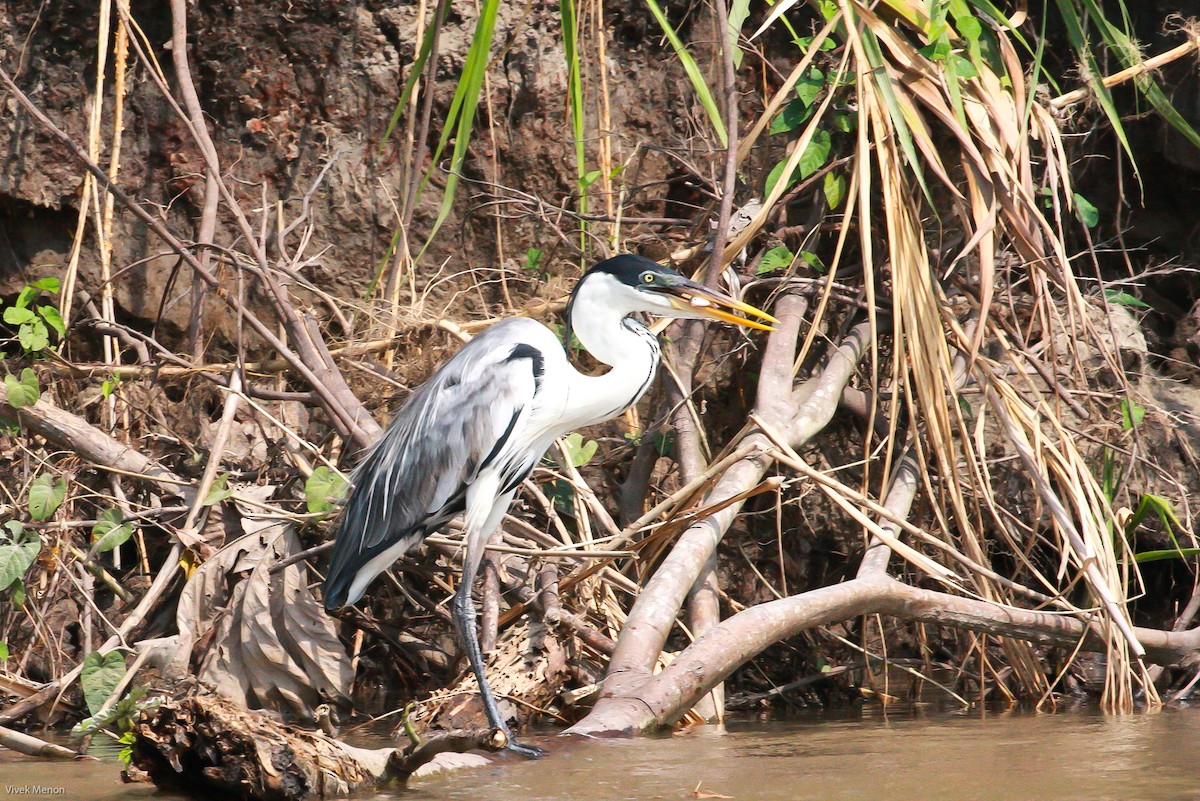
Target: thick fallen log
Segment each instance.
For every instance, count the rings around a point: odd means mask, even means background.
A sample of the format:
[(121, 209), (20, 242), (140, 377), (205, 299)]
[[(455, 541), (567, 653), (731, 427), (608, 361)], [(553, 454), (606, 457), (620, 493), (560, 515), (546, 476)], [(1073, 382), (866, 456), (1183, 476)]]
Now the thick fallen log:
[[(445, 732), (404, 748), (363, 749), (351, 746), (331, 736), (286, 725), (265, 714), (244, 709), (213, 694), (198, 694), (145, 710), (135, 724), (131, 764), (161, 789), (203, 797), (235, 798), (247, 801), (302, 801), (344, 797), (358, 790), (373, 789), (388, 783), (403, 783), (412, 775), (436, 770), (446, 754), (479, 750), (498, 751), (505, 746), (503, 734), (490, 730)], [(481, 756), (470, 760), (452, 759), (455, 767), (486, 763)]]

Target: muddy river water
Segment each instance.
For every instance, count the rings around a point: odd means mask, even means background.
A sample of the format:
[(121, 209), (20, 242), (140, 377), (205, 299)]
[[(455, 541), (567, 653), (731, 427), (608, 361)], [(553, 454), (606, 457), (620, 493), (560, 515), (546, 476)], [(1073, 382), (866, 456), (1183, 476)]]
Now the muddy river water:
[[(1056, 714), (886, 715), (873, 711), (850, 719), (813, 716), (786, 722), (732, 724), (724, 734), (704, 730), (662, 739), (567, 741), (557, 737), (530, 738), (552, 752), (542, 761), (501, 760), (488, 767), (417, 780), (408, 788), (363, 796), (393, 801), (492, 800), (618, 801), (628, 799), (730, 798), (739, 801), (793, 801), (798, 799), (886, 801), (1024, 801), (1028, 800), (1067, 801), (1200, 799), (1200, 710), (1173, 710), (1168, 712), (1114, 717), (1078, 712)], [(175, 801), (149, 787), (120, 785), (114, 750), (101, 749), (101, 762), (64, 763), (29, 760), (0, 750), (0, 800), (59, 798), (74, 801)]]

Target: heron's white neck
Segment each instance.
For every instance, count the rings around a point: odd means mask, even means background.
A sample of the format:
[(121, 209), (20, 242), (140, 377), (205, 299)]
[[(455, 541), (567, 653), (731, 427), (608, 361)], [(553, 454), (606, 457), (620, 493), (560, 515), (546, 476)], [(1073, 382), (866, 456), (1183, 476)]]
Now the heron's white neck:
[(581, 288), (572, 306), (571, 326), (579, 341), (590, 354), (613, 369), (600, 376), (588, 376), (573, 370), (567, 400), (567, 410), (575, 427), (590, 425), (611, 419), (638, 400), (650, 385), (660, 360), (660, 348), (657, 338), (642, 324), (628, 317), (630, 311), (610, 287), (608, 280), (598, 281), (593, 279)]

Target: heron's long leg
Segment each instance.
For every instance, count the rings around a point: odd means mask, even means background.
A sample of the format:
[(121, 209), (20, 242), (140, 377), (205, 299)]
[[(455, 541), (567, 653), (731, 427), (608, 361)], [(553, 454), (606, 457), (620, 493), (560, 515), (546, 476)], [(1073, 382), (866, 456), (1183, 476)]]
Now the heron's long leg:
[(477, 528), (472, 525), (472, 514), (467, 515), (466, 549), (462, 578), (452, 603), (452, 617), (477, 680), (483, 704), (490, 725), (504, 733), (507, 739), (507, 748), (526, 757), (537, 758), (545, 754), (542, 749), (517, 742), (500, 711), (486, 678), (484, 661), (476, 627), (476, 611), (472, 598), (472, 587), (481, 562), (487, 540), (498, 527), (512, 500), (513, 493), (508, 493), (496, 500), (496, 504), (483, 525)]

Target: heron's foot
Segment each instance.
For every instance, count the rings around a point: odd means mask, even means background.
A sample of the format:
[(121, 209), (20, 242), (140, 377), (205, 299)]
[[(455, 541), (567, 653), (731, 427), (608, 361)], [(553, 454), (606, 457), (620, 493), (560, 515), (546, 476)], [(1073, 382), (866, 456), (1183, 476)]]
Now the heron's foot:
[(539, 747), (524, 743), (521, 743), (510, 737), (505, 749), (528, 759), (539, 759), (547, 755), (547, 751)]

